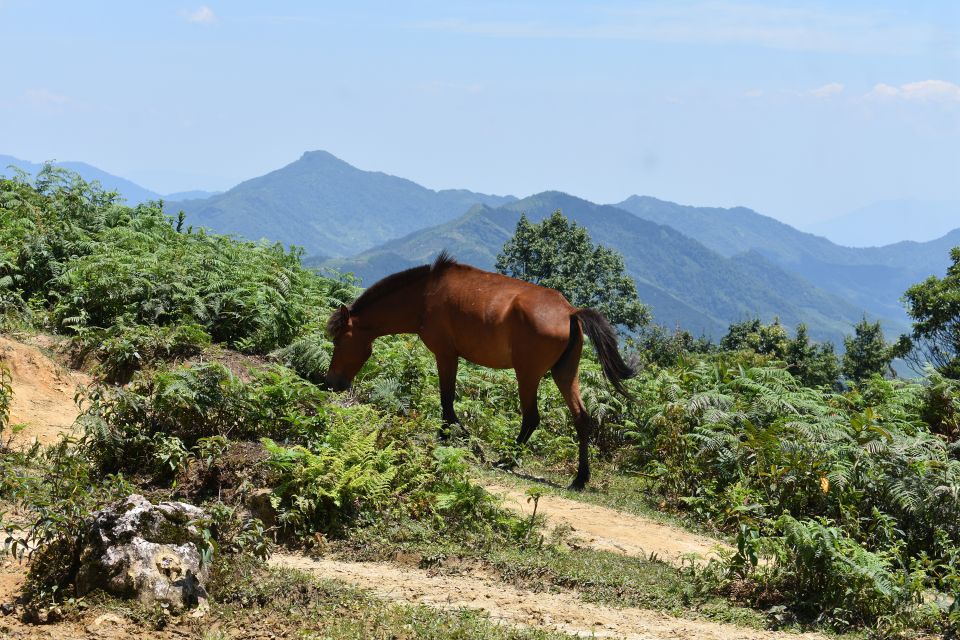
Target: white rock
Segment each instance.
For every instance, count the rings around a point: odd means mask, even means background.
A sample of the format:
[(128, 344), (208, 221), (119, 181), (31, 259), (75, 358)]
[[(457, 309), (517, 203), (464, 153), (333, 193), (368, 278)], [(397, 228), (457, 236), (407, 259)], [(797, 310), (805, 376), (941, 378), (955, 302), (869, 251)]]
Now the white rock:
[(78, 596), (99, 588), (119, 597), (135, 598), (146, 604), (163, 603), (178, 611), (207, 601), (205, 585), (209, 569), (201, 563), (200, 548), (203, 542), (202, 533), (194, 523), (206, 516), (203, 510), (185, 503), (165, 502), (154, 505), (142, 496), (136, 494), (93, 514), (90, 520), (76, 581)]

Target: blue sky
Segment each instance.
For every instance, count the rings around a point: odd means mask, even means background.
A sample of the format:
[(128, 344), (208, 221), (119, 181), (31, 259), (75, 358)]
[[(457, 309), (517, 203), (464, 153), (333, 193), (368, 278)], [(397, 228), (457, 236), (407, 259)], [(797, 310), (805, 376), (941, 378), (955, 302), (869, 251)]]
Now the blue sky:
[(636, 193), (697, 205), (746, 205), (799, 226), (887, 198), (960, 200), (960, 2), (738, 2), (720, 0), (645, 2), (154, 2), (36, 2), (0, 0), (0, 49), (5, 65), (0, 91), (0, 152), (31, 160), (83, 160), (160, 192), (225, 188), (293, 161), (305, 150), (324, 149), (360, 167), (401, 175), (433, 188), (462, 188), (521, 196), (546, 189), (560, 189), (598, 202), (614, 202)]

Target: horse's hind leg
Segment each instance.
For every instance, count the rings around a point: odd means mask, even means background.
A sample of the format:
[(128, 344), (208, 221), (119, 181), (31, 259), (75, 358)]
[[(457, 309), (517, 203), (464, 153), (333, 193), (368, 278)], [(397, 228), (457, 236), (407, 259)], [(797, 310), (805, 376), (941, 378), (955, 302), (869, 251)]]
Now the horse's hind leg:
[(436, 359), (439, 379), (441, 408), (442, 412), (442, 426), (438, 435), (441, 440), (446, 440), (450, 434), (450, 426), (454, 424), (460, 424), (454, 409), (454, 404), (456, 385), (456, 379), (459, 359), (456, 355), (450, 356), (436, 355)]
[(589, 440), (592, 430), (592, 421), (582, 401), (579, 385), (579, 363), (582, 340), (565, 354), (552, 370), (552, 375), (572, 414), (578, 438), (579, 446), (578, 472), (571, 484), (570, 489), (579, 491), (583, 489), (590, 478), (589, 459)]

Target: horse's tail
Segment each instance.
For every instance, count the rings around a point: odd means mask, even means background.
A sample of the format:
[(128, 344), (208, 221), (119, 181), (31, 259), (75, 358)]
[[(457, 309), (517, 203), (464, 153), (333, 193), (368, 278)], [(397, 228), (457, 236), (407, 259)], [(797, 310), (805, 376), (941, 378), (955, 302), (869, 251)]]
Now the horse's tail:
[(615, 329), (603, 315), (594, 309), (584, 308), (575, 312), (574, 317), (578, 319), (583, 330), (593, 343), (605, 376), (618, 393), (629, 399), (631, 396), (623, 383), (624, 380), (634, 377), (636, 373), (636, 368), (624, 361), (618, 350), (617, 334)]

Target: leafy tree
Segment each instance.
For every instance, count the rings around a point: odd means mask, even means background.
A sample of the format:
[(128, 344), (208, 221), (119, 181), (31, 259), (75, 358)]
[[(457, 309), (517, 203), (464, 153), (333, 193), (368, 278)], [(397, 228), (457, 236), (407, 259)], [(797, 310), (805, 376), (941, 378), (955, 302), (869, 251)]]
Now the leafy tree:
[(892, 360), (905, 354), (906, 349), (902, 341), (890, 345), (885, 341), (879, 321), (871, 323), (864, 317), (855, 327), (855, 332), (853, 336), (848, 336), (844, 338), (845, 352), (842, 359), (842, 371), (845, 377), (854, 381), (861, 381), (875, 374), (893, 376), (894, 372), (891, 365)]
[[(911, 361), (919, 368), (929, 363), (942, 374), (952, 378), (960, 378), (960, 246), (951, 250), (952, 263), (943, 279), (933, 276), (909, 288), (904, 295), (908, 313), (913, 320)], [(905, 337), (898, 343), (905, 347), (908, 341)]]
[(731, 325), (726, 336), (721, 339), (720, 346), (721, 350), (729, 351), (750, 350), (758, 354), (769, 356), (786, 364), (786, 369), (806, 386), (816, 387), (835, 384), (840, 372), (836, 355), (832, 344), (811, 342), (806, 326), (802, 324), (798, 325), (795, 337), (791, 339), (786, 328), (776, 318), (771, 325), (764, 325), (758, 318)]
[(496, 268), (499, 272), (516, 278), (558, 290), (575, 306), (593, 308), (602, 312), (610, 321), (635, 331), (649, 322), (649, 310), (639, 300), (634, 282), (625, 272), (623, 257), (612, 249), (593, 244), (587, 230), (568, 220), (558, 209), (548, 218), (539, 223), (530, 223), (525, 215), (521, 215), (513, 237), (507, 241), (497, 259)]
[(720, 341), (720, 350), (733, 351), (748, 349), (762, 355), (769, 355), (784, 361), (789, 340), (786, 328), (781, 325), (779, 319), (775, 318), (773, 324), (765, 325), (758, 319), (748, 320), (730, 325), (728, 332)]
[(716, 346), (705, 336), (695, 337), (689, 332), (678, 327), (672, 332), (659, 325), (651, 325), (638, 332), (636, 336), (628, 340), (628, 346), (632, 347), (644, 362), (655, 364), (661, 367), (667, 367), (675, 365), (679, 360), (692, 354), (705, 354), (716, 350)]
[(822, 343), (810, 342), (805, 324), (800, 324), (797, 328), (795, 338), (788, 343), (786, 353), (787, 369), (805, 385), (817, 387), (834, 385), (839, 377), (840, 371), (839, 363), (834, 350), (833, 344), (828, 342)]

